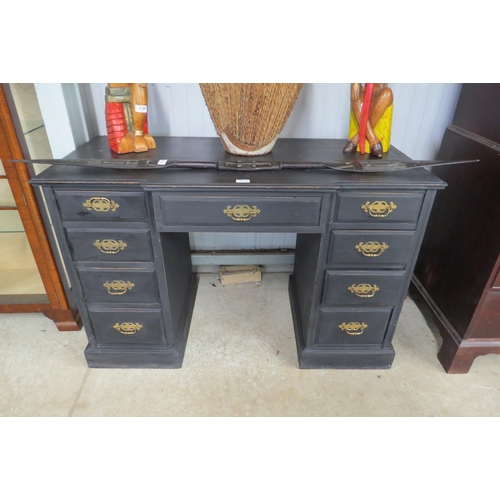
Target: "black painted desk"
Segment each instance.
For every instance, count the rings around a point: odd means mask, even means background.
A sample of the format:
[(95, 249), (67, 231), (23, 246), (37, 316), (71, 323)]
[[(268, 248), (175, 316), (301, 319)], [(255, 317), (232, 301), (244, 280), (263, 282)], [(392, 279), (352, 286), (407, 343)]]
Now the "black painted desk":
[[(391, 341), (408, 287), (436, 190), (444, 188), (444, 183), (424, 169), (374, 174), (348, 173), (330, 170), (287, 170), (249, 173), (208, 170), (113, 170), (59, 165), (48, 168), (31, 182), (42, 188), (89, 340), (85, 353), (89, 367), (181, 368), (197, 289), (197, 275), (192, 271), (188, 232), (297, 232), (294, 270), (288, 284), (300, 368), (390, 368), (395, 354)], [(138, 155), (126, 155), (127, 159), (168, 159), (209, 162), (242, 160), (223, 151), (219, 138), (157, 138), (157, 149)], [(342, 153), (343, 140), (279, 139), (271, 154), (252, 160), (288, 162), (326, 162), (353, 158)], [(118, 158), (108, 147), (106, 137), (98, 137), (76, 150), (68, 158)], [(384, 159), (409, 160), (403, 154), (392, 148)]]

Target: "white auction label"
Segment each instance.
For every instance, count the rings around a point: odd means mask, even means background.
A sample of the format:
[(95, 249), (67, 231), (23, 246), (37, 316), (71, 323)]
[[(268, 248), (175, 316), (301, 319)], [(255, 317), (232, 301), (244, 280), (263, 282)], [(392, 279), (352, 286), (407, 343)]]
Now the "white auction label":
[(250, 179), (236, 179), (236, 183), (250, 183)]
[(135, 111), (139, 113), (147, 113), (147, 106), (145, 105), (140, 105), (136, 104), (135, 107)]
[(166, 164), (168, 160), (166, 159), (162, 159), (158, 161), (157, 164), (160, 165), (166, 165)]

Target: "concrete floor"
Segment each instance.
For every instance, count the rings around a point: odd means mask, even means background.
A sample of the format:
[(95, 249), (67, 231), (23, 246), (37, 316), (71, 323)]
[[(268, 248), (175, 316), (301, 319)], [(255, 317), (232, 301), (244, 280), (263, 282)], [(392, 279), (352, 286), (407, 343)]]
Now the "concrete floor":
[(391, 370), (298, 370), (294, 337), (287, 290), (288, 274), (264, 274), (261, 286), (247, 284), (222, 287), (214, 275), (202, 274), (183, 366), (181, 370), (158, 370), (88, 369), (83, 353), (87, 342), (84, 332), (59, 332), (51, 321), (40, 314), (0, 314), (0, 416), (420, 416), (500, 416), (500, 357), (491, 354), (476, 359), (468, 375), (447, 375), (436, 358), (440, 338), (435, 327), (428, 324), (411, 298), (406, 299), (393, 342), (397, 356)]

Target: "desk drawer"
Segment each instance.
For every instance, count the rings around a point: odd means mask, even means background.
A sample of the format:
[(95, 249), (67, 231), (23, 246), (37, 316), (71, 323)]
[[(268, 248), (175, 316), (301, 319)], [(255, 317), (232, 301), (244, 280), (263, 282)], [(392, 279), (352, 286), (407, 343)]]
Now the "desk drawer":
[(80, 268), (78, 272), (83, 291), (84, 296), (86, 303), (108, 303), (118, 305), (124, 303), (135, 303), (139, 304), (150, 303), (159, 303), (159, 297), (155, 272), (149, 269), (142, 269), (133, 270), (125, 268), (115, 269), (98, 269), (94, 268), (90, 269), (84, 269)]
[(161, 223), (165, 226), (222, 226), (235, 227), (258, 226), (318, 226), (320, 221), (322, 197), (309, 196), (291, 197), (250, 197), (246, 196), (222, 197), (217, 196), (193, 199), (188, 197), (160, 196), (159, 200), (161, 216)]
[(410, 223), (416, 223), (418, 219), (425, 194), (417, 192), (413, 193), (389, 192), (355, 192), (339, 192), (338, 196), (339, 202), (336, 217), (333, 219), (339, 222), (365, 222), (375, 224), (379, 222)]
[(320, 312), (320, 321), (316, 341), (319, 344), (333, 344), (338, 345), (345, 344), (349, 345), (360, 344), (382, 344), (387, 328), (390, 317), (392, 312), (392, 308), (351, 308), (347, 309), (322, 309)]
[(325, 280), (322, 304), (329, 305), (349, 305), (358, 306), (389, 305), (394, 306), (399, 299), (405, 273), (401, 271), (339, 271), (327, 270), (325, 274)]
[(65, 228), (70, 250), (75, 261), (104, 262), (148, 262), (153, 260), (153, 255), (150, 240), (150, 234), (149, 229), (122, 230), (112, 229), (92, 229), (87, 230), (71, 228)]
[(114, 346), (132, 344), (155, 344), (159, 345), (164, 344), (161, 311), (158, 309), (151, 310), (129, 309), (118, 309), (96, 310), (89, 309), (89, 315), (98, 345), (105, 345), (109, 344)]
[(339, 267), (404, 269), (411, 256), (415, 232), (411, 231), (341, 231), (333, 230), (331, 236), (328, 260), (328, 265)]
[(55, 195), (60, 211), (62, 220), (67, 221), (146, 221), (146, 212), (143, 192), (100, 191), (96, 190), (88, 191), (74, 191), (56, 190)]

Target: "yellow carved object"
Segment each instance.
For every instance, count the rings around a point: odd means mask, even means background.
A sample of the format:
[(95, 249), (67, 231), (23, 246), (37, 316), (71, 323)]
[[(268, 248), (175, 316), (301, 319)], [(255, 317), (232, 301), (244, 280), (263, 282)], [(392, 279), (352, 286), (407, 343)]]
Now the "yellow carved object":
[[(385, 154), (390, 149), (391, 133), (392, 129), (393, 105), (391, 104), (385, 111), (373, 130), (378, 139), (379, 139), (382, 146), (382, 150)], [(351, 108), (350, 116), (349, 137), (355, 136), (358, 132), (359, 128), (354, 114)], [(365, 152), (369, 153), (371, 152), (369, 140), (365, 139)], [(358, 143), (356, 151), (360, 152), (360, 148)]]
[[(361, 83), (352, 83), (350, 90), (350, 99), (351, 101), (348, 140), (343, 149), (344, 154), (363, 150), (360, 146), (360, 123), (366, 124), (364, 146), (364, 152), (376, 157), (381, 157), (389, 150), (390, 146), (393, 110), (393, 94), (387, 83), (380, 83), (370, 84), (370, 90), (365, 94), (367, 87), (366, 83), (364, 87)], [(367, 113), (364, 107), (369, 106)]]

